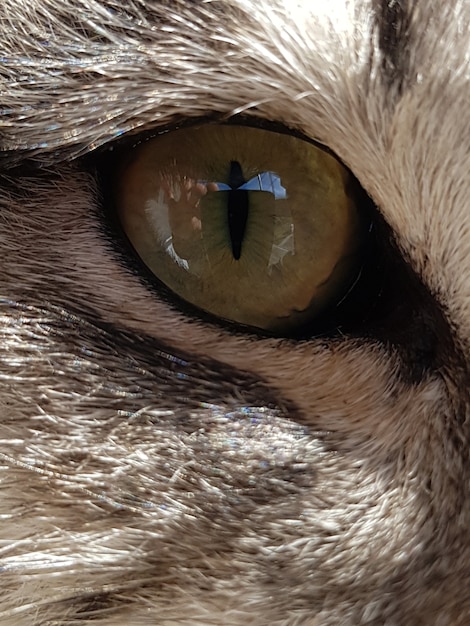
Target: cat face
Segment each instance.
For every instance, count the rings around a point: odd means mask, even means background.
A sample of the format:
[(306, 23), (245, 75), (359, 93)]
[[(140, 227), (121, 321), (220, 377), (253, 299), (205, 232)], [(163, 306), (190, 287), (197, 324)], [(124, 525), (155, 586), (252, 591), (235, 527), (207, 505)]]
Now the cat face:
[[(2, 152), (0, 191), (1, 292), (0, 357), (2, 428), (0, 451), (1, 618), (5, 624), (161, 624), (465, 625), (470, 618), (468, 363), (470, 277), (468, 146), (469, 6), (457, 0), (444, 3), (301, 2), (225, 0), (206, 2), (5, 1), (0, 5), (1, 89), (0, 144)], [(140, 252), (140, 234), (134, 242), (122, 220), (121, 196), (135, 197), (145, 184), (131, 170), (154, 144), (157, 156), (156, 212), (149, 221), (163, 232), (161, 206), (178, 254), (171, 208), (182, 195), (166, 191), (167, 161), (185, 164), (169, 181), (189, 180), (226, 210), (231, 192), (246, 191), (251, 212), (258, 206), (246, 184), (258, 176), (273, 174), (288, 198), (259, 186), (266, 208), (266, 233), (286, 215), (284, 206), (310, 175), (311, 165), (278, 147), (298, 140), (293, 154), (318, 149), (354, 179), (354, 211), (359, 211), (365, 243), (353, 279), (320, 318), (286, 332), (241, 324), (211, 310), (202, 297), (188, 304), (158, 275), (160, 260), (151, 268)], [(247, 289), (231, 258), (210, 285), (214, 298), (239, 293), (231, 302), (249, 309), (269, 292), (276, 306), (276, 279), (265, 288), (266, 277)], [(292, 274), (287, 256), (275, 267), (286, 286), (306, 270), (302, 257)], [(303, 238), (313, 210), (306, 205), (288, 233), (296, 241)], [(245, 171), (240, 184), (228, 175), (213, 173), (224, 159)], [(207, 125), (223, 139), (187, 141)], [(207, 201), (198, 199), (198, 227), (205, 238)], [(253, 134), (225, 129), (248, 128), (264, 134), (258, 143)], [(163, 158), (162, 136), (176, 151)]]

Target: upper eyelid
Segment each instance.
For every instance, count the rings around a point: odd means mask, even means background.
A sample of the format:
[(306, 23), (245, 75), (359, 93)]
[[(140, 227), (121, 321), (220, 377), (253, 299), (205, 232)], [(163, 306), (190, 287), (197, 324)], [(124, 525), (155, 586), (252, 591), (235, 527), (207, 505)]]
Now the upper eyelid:
[(326, 145), (315, 140), (294, 129), (287, 128), (284, 124), (275, 121), (267, 120), (258, 117), (241, 115), (229, 118), (225, 115), (214, 113), (208, 116), (188, 119), (182, 113), (180, 118), (168, 124), (161, 126), (149, 124), (149, 128), (145, 130), (138, 128), (131, 129), (115, 138), (111, 138), (99, 146), (84, 146), (64, 147), (53, 150), (48, 149), (47, 142), (35, 149), (0, 152), (0, 171), (20, 168), (25, 164), (30, 170), (45, 167), (64, 162), (78, 161), (87, 164), (93, 164), (104, 159), (120, 155), (126, 151), (130, 151), (140, 143), (151, 139), (159, 134), (173, 131), (181, 128), (210, 123), (219, 124), (238, 124), (245, 125), (290, 135), (311, 143), (341, 161), (339, 157)]
[(209, 116), (194, 118), (183, 118), (167, 125), (151, 127), (145, 130), (134, 129), (113, 140), (110, 140), (95, 150), (90, 150), (85, 156), (95, 159), (114, 151), (118, 153), (127, 150), (131, 150), (140, 144), (161, 134), (181, 129), (208, 124), (223, 125), (241, 125), (292, 136), (312, 144), (321, 150), (328, 153), (341, 163), (341, 158), (326, 144), (304, 134), (295, 129), (288, 128), (285, 124), (272, 120), (267, 120), (259, 117), (238, 115), (231, 117), (214, 113)]

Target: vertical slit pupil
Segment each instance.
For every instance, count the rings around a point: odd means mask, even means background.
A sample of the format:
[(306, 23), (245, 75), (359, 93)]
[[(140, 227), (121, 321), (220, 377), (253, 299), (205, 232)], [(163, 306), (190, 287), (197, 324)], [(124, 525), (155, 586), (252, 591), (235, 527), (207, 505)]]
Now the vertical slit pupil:
[(237, 161), (231, 161), (228, 179), (228, 183), (230, 190), (228, 193), (228, 223), (233, 259), (240, 260), (242, 244), (245, 233), (249, 207), (248, 190), (239, 188), (246, 183), (240, 163)]

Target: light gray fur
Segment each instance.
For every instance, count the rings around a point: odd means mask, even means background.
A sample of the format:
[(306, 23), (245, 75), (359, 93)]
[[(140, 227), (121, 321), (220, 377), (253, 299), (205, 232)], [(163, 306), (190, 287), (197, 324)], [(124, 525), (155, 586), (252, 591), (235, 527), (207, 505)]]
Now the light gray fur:
[[(467, 626), (470, 623), (470, 456), (468, 358), (470, 349), (470, 6), (466, 0), (2, 0), (0, 5), (0, 623), (8, 626), (149, 625)], [(240, 113), (283, 123), (327, 145), (352, 170), (391, 228), (411, 273), (422, 286), (418, 314), (435, 340), (433, 356), (424, 364), (413, 329), (387, 329), (388, 336), (343, 337), (299, 342), (247, 336), (189, 317), (146, 287), (127, 267), (101, 225), (100, 194), (93, 174), (80, 157), (124, 134), (209, 115), (224, 119)], [(388, 24), (397, 41), (387, 53), (384, 18), (403, 18), (402, 29)], [(400, 330), (408, 340), (408, 350), (397, 347), (391, 335)]]

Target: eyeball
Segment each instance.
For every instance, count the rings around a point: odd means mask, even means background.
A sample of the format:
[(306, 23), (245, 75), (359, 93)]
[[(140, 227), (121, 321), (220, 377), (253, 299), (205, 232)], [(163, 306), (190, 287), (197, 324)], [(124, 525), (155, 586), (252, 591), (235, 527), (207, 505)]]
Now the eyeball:
[(137, 145), (127, 157), (115, 187), (117, 210), (123, 229), (139, 257), (156, 277), (180, 298), (219, 318), (277, 334), (288, 333), (318, 316), (329, 305), (340, 300), (357, 276), (360, 264), (360, 250), (364, 236), (364, 222), (354, 198), (354, 179), (348, 170), (334, 157), (314, 144), (291, 135), (245, 126), (207, 124), (164, 133)]

